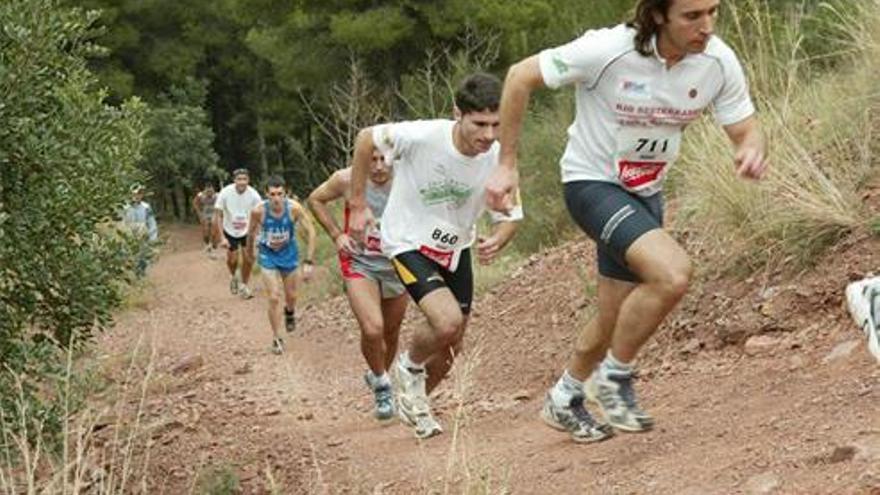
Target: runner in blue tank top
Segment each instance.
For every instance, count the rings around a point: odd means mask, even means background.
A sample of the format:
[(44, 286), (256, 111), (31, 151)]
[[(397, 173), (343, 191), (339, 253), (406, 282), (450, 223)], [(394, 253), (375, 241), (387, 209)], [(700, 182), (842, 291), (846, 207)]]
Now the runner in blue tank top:
[(269, 199), (255, 207), (251, 214), (248, 236), (252, 239), (258, 238), (259, 252), (258, 262), (269, 300), (268, 313), (273, 335), (272, 352), (279, 354), (283, 352), (284, 344), (280, 329), (282, 311), (281, 298), (283, 289), (285, 304), (283, 308), (286, 330), (291, 333), (295, 328), (295, 315), (297, 269), (299, 265), (299, 253), (296, 237), (297, 224), (301, 222), (307, 234), (307, 254), (303, 261), (302, 277), (306, 281), (311, 277), (315, 244), (315, 230), (310, 218), (300, 203), (287, 197), (284, 181), (280, 177), (274, 176), (269, 178), (266, 192)]

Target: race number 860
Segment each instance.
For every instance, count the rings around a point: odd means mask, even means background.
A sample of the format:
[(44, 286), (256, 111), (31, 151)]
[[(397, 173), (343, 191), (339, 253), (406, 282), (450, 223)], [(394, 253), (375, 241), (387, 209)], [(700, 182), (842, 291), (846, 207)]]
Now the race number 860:
[(456, 244), (459, 238), (458, 235), (453, 235), (444, 232), (438, 228), (433, 230), (432, 235), (432, 239), (448, 245), (452, 245)]

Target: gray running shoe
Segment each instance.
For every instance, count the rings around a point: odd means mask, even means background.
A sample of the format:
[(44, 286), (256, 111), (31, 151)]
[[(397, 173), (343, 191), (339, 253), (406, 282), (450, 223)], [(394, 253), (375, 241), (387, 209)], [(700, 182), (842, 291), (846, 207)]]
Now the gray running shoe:
[(280, 355), (284, 353), (285, 348), (283, 339), (279, 338), (274, 338), (270, 349), (273, 354)]
[(416, 437), (420, 439), (426, 439), (442, 433), (442, 428), (431, 414), (425, 390), (426, 371), (414, 371), (398, 364), (398, 377), (400, 390), (398, 396), (398, 415), (404, 423), (414, 428)]
[(368, 371), (364, 376), (365, 381), (373, 393), (375, 402), (374, 415), (378, 421), (384, 422), (392, 419), (395, 415), (394, 398), (392, 388), (390, 384), (377, 385), (370, 379), (371, 373)]
[(601, 441), (613, 436), (613, 431), (609, 425), (596, 421), (590, 413), (583, 406), (584, 396), (573, 396), (567, 406), (559, 406), (553, 400), (550, 393), (548, 393), (541, 414), (542, 418), (546, 424), (557, 430), (569, 432), (573, 440), (578, 443), (588, 443)]
[(252, 299), (254, 297), (253, 293), (250, 288), (246, 285), (245, 284), (241, 284), (238, 290), (238, 292), (242, 299), (249, 300), (247, 299)]
[(632, 384), (633, 378), (631, 373), (612, 372), (604, 373), (601, 369), (594, 372), (586, 384), (585, 388), (587, 399), (599, 405), (606, 420), (615, 428), (629, 432), (641, 432), (651, 430), (654, 425), (654, 419), (638, 406), (634, 389)]
[(231, 276), (229, 288), (232, 295), (237, 295), (239, 291), (239, 280), (237, 275)]

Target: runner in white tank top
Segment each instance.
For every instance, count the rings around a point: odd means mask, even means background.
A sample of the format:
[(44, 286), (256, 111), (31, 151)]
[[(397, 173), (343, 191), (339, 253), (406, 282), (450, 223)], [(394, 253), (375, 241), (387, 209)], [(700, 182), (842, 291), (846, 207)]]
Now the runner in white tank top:
[[(367, 235), (367, 242), (362, 246), (352, 240), (349, 234), (349, 220), (350, 212), (348, 199), (351, 187), (351, 167), (336, 172), (309, 195), (308, 204), (318, 221), (336, 245), (347, 296), (351, 308), (361, 328), (361, 350), (369, 368), (364, 378), (373, 393), (375, 403), (374, 414), (381, 422), (395, 417), (391, 381), (387, 372), (396, 355), (399, 331), (408, 302), (404, 287), (396, 275), (389, 259), (382, 252), (378, 223)], [(379, 151), (373, 153), (366, 190), (366, 203), (375, 217), (380, 219), (385, 209), (392, 182), (392, 169)], [(345, 200), (344, 224), (341, 229), (329, 209), (329, 204), (341, 198)]]
[(455, 96), (455, 120), (416, 121), (381, 125), (363, 130), (358, 136), (353, 161), (351, 205), (351, 235), (361, 242), (371, 221), (365, 191), (371, 155), (378, 150), (393, 160), (395, 176), (387, 206), (381, 220), (382, 249), (392, 260), (398, 275), (427, 318), (429, 326), (418, 329), (411, 344), (398, 360), (399, 393), (398, 414), (404, 422), (414, 427), (417, 437), (426, 439), (443, 431), (431, 414), (427, 394), (445, 377), (461, 347), (473, 294), (471, 247), (475, 245), (481, 262), (489, 262), (512, 237), (522, 213), (520, 208), (496, 224), (493, 234), (484, 239), (476, 237), (475, 224), (485, 205), (485, 181), (497, 164), (498, 100), (500, 96), (500, 80), (487, 74), (475, 74), (464, 79)]
[(734, 163), (739, 176), (758, 180), (766, 171), (765, 147), (741, 67), (733, 51), (712, 33), (722, 0), (639, 0), (631, 24), (588, 31), (573, 42), (543, 51), (510, 67), (501, 104), (501, 163), (488, 185), (490, 207), (503, 209), (502, 198), (517, 186), (516, 158), (520, 130), (531, 91), (543, 87), (575, 86), (576, 118), (568, 130), (569, 139), (561, 163), (566, 203), (572, 216), (597, 245), (599, 268), (597, 316), (584, 328), (565, 372), (548, 394), (541, 417), (552, 427), (569, 432), (575, 441), (588, 442), (605, 439), (612, 433), (608, 425), (596, 422), (583, 406), (586, 379), (586, 397), (598, 403), (607, 422), (623, 431), (643, 431), (653, 427), (653, 419), (638, 406), (632, 384), (633, 366), (637, 353), (686, 292), (692, 271), (688, 254), (662, 227), (662, 181), (678, 154), (682, 130), (710, 107), (734, 145)]

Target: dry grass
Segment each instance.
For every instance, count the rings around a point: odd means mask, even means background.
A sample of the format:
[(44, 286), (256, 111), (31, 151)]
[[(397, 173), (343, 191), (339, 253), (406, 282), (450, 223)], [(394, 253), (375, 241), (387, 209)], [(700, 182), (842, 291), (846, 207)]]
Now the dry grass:
[(759, 119), (768, 138), (771, 169), (763, 182), (755, 183), (738, 179), (733, 172), (732, 151), (722, 131), (712, 122), (704, 122), (685, 132), (684, 154), (671, 179), (681, 208), (677, 228), (696, 231), (696, 242), (721, 269), (742, 268), (751, 271), (771, 264), (800, 269), (847, 232), (868, 227), (870, 219), (862, 205), (860, 189), (875, 171), (875, 130), (880, 122), (874, 114), (880, 100), (876, 85), (880, 62), (877, 46), (880, 39), (880, 18), (877, 0), (861, 1), (849, 13), (833, 12), (843, 27), (838, 45), (850, 47), (842, 56), (851, 62), (839, 64), (850, 69), (818, 75), (810, 74), (810, 61), (801, 57), (799, 23), (797, 18), (774, 37), (760, 35), (771, 32), (769, 14), (762, 8), (763, 2), (749, 0), (744, 7), (731, 9), (738, 38), (751, 40), (739, 49), (752, 82), (752, 95), (759, 104)]

